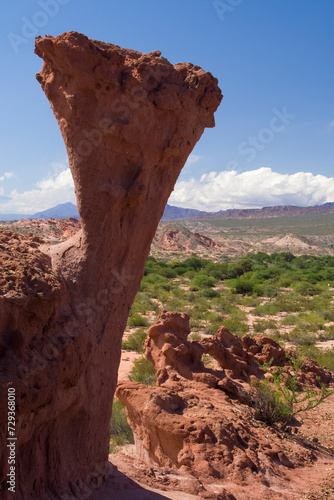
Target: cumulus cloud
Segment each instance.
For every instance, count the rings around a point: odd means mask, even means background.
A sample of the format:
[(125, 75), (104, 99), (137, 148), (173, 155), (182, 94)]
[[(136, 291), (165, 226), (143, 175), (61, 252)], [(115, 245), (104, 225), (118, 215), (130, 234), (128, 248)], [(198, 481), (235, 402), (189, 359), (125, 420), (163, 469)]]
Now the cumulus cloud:
[(305, 172), (299, 172), (295, 174), (281, 174), (273, 171), (269, 168), (264, 168), (240, 173), (234, 170), (204, 174), (199, 180), (193, 179), (178, 182), (169, 200), (169, 204), (186, 208), (191, 208), (212, 211), (224, 210), (232, 208), (259, 208), (265, 206), (286, 205), (309, 206), (321, 204), (334, 201), (334, 177), (329, 178), (322, 175), (315, 175)]
[(187, 160), (186, 165), (186, 166), (190, 166), (196, 163), (202, 159), (202, 156), (193, 154), (190, 154)]
[(13, 176), (15, 174), (12, 172), (6, 172), (1, 176), (0, 177), (0, 181), (4, 181), (4, 180)]
[[(239, 173), (234, 170), (204, 174), (199, 180), (193, 179), (178, 182), (169, 200), (169, 204), (187, 208), (191, 208), (209, 211), (215, 211), (236, 208), (259, 208), (264, 206), (287, 205), (310, 206), (334, 201), (334, 178), (303, 172), (299, 172), (295, 174), (281, 174), (273, 171), (269, 168), (258, 168), (260, 169)], [(16, 190), (12, 190), (9, 197), (3, 196), (4, 190), (0, 186), (0, 213), (12, 213), (31, 214), (51, 207), (61, 203), (70, 202), (75, 203), (74, 185), (70, 169), (59, 171), (38, 182), (35, 189), (20, 193)], [(4, 173), (3, 177), (9, 177)]]
[(36, 189), (31, 190), (20, 193), (15, 189), (10, 193), (8, 200), (0, 200), (0, 213), (7, 213), (30, 214), (52, 207), (60, 203), (70, 202), (75, 203), (74, 185), (71, 173), (69, 168), (58, 173), (54, 174), (40, 181), (36, 185)]

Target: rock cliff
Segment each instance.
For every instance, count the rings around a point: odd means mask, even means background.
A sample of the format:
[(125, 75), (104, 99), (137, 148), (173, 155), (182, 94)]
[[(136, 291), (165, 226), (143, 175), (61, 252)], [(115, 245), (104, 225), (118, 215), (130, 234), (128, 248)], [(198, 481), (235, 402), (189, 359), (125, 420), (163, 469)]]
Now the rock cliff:
[[(15, 286), (8, 286), (8, 292), (0, 297), (1, 353), (0, 441), (2, 450), (0, 498), (12, 498), (7, 482), (9, 467), (7, 450), (7, 391), (15, 388), (16, 410), (16, 499), (55, 499), (86, 498), (113, 474), (108, 460), (109, 422), (121, 350), (121, 339), (131, 305), (140, 283), (151, 242), (169, 196), (185, 161), (206, 127), (214, 126), (213, 115), (222, 98), (215, 78), (198, 67), (187, 63), (172, 65), (157, 51), (147, 54), (92, 40), (73, 31), (57, 37), (37, 38), (35, 52), (45, 61), (37, 78), (50, 102), (65, 142), (75, 186), (82, 229), (66, 242), (51, 246), (23, 237), (15, 240), (15, 259), (21, 252), (24, 262), (15, 278)], [(8, 245), (14, 237), (3, 233), (2, 244)], [(7, 265), (12, 265), (8, 254)]]

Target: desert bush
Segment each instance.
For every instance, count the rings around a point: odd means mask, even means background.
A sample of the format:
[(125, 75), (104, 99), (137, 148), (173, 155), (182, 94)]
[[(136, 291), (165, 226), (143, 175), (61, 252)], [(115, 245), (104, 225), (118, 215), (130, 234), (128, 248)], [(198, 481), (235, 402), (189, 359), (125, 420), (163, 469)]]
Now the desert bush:
[(291, 263), (295, 258), (295, 256), (290, 252), (278, 252), (280, 253), (275, 253), (271, 254), (271, 260), (276, 263)]
[(126, 350), (135, 351), (139, 353), (143, 353), (144, 351), (143, 346), (143, 342), (144, 340), (147, 336), (147, 331), (143, 329), (140, 329), (135, 332), (129, 335), (127, 339), (122, 341), (122, 349)]
[(133, 445), (134, 439), (132, 429), (128, 423), (124, 407), (118, 399), (114, 398), (112, 410), (112, 415), (110, 423), (110, 435), (109, 452), (114, 453), (118, 451), (118, 447), (128, 443)]
[(197, 257), (192, 257), (183, 261), (183, 265), (192, 269), (195, 271), (197, 271), (205, 267), (205, 266), (208, 261), (205, 260)]
[(300, 327), (296, 327), (290, 332), (286, 333), (282, 335), (282, 339), (300, 346), (304, 345), (308, 345), (309, 346), (314, 345), (317, 339), (316, 339), (314, 333), (313, 335), (306, 330)]
[(271, 362), (260, 367), (265, 371), (271, 375), (270, 379), (266, 378), (256, 381), (252, 384), (253, 388), (253, 399), (252, 403), (255, 409), (255, 417), (266, 422), (270, 425), (280, 422), (285, 426), (294, 419), (298, 413), (315, 408), (331, 395), (334, 394), (334, 390), (328, 390), (324, 384), (318, 381), (321, 388), (321, 394), (306, 387), (304, 390), (300, 390), (297, 381), (297, 375), (303, 364), (302, 355), (289, 357), (289, 362), (292, 369), (288, 372), (284, 371), (284, 367), (275, 367), (271, 370)]
[(258, 297), (253, 295), (251, 296), (245, 296), (235, 295), (234, 298), (235, 296), (234, 304), (249, 307), (254, 307), (254, 308), (260, 305), (261, 303), (261, 298)]
[(300, 324), (300, 319), (298, 316), (298, 315), (291, 314), (287, 316), (286, 316), (281, 320), (281, 324), (284, 326), (289, 326), (296, 325)]
[(146, 385), (156, 385), (156, 373), (154, 368), (151, 362), (144, 357), (141, 357), (134, 361), (132, 369), (129, 376), (130, 381), (139, 382)]
[(148, 326), (148, 322), (147, 321), (144, 317), (137, 313), (133, 314), (131, 314), (128, 319), (128, 325), (131, 327), (135, 327)]
[(262, 333), (266, 331), (264, 330), (277, 330), (277, 323), (273, 320), (258, 320), (253, 324), (254, 332), (258, 333)]
[(334, 340), (334, 326), (332, 325), (333, 326), (325, 327), (324, 330), (319, 333), (318, 332), (318, 336), (317, 340), (320, 341)]
[(277, 280), (276, 283), (277, 286), (283, 288), (289, 288), (294, 280), (294, 274), (290, 272), (285, 272), (281, 274)]
[(133, 304), (131, 310), (130, 315), (133, 314), (137, 313), (141, 314), (145, 314), (149, 311), (154, 310), (155, 312), (158, 308), (158, 305), (154, 302), (151, 299), (151, 298), (150, 294), (144, 293), (139, 291), (136, 296)]
[(173, 268), (175, 272), (178, 276), (182, 276), (183, 275), (188, 271), (191, 269), (189, 268), (187, 268), (183, 266), (179, 266), (174, 268)]
[(277, 310), (281, 312), (298, 312), (302, 311), (306, 303), (306, 299), (300, 296), (295, 293), (284, 294), (279, 296), (273, 303), (277, 306)]
[(205, 267), (205, 271), (208, 275), (213, 277), (217, 280), (223, 280), (227, 278), (228, 276), (228, 264), (226, 263), (215, 263), (209, 262)]
[(178, 276), (177, 272), (173, 269), (167, 266), (167, 267), (162, 268), (155, 272), (158, 274), (169, 279), (171, 278), (175, 278)]
[(255, 282), (262, 283), (275, 282), (276, 280), (280, 275), (281, 274), (281, 270), (272, 265), (269, 267), (255, 271), (252, 276), (252, 280)]
[(219, 327), (223, 325), (223, 322), (219, 322), (221, 321), (213, 323), (212, 322), (205, 326), (203, 333), (206, 335), (207, 335), (211, 336), (216, 334), (219, 328)]
[(200, 341), (202, 337), (200, 333), (198, 332), (194, 332), (189, 335), (188, 339), (192, 341)]
[(315, 285), (306, 281), (301, 281), (294, 284), (293, 285), (294, 290), (298, 293), (303, 296), (311, 296), (319, 294), (322, 292), (322, 288), (318, 285)]
[(151, 294), (153, 290), (157, 288), (162, 289), (168, 291), (170, 291), (171, 287), (171, 283), (168, 278), (159, 274), (155, 273), (151, 273), (143, 277), (140, 288), (141, 291), (147, 291), (147, 293)]
[(313, 312), (302, 312), (297, 315), (290, 315), (285, 317), (282, 321), (282, 325), (295, 325), (301, 329), (306, 331), (315, 333), (319, 330), (324, 330), (325, 320), (324, 315)]
[(275, 303), (271, 303), (267, 302), (266, 304), (256, 306), (253, 311), (254, 314), (259, 316), (270, 315), (276, 315), (280, 310), (277, 304)]
[(233, 293), (244, 295), (251, 295), (253, 292), (254, 288), (254, 284), (244, 279), (238, 279), (235, 284), (235, 286), (232, 290)]
[(202, 291), (201, 295), (206, 298), (211, 298), (220, 297), (220, 294), (218, 290), (214, 290), (209, 288)]
[(190, 281), (189, 286), (190, 290), (195, 291), (197, 291), (204, 288), (207, 288), (215, 286), (216, 282), (215, 278), (211, 276), (207, 276), (206, 274), (201, 274), (199, 273)]
[(229, 330), (233, 333), (241, 337), (249, 331), (249, 325), (237, 319), (232, 318), (230, 319), (224, 319), (223, 324)]
[(264, 288), (262, 296), (269, 298), (274, 298), (278, 296), (279, 294), (279, 289), (275, 287), (270, 287), (270, 286)]
[(231, 278), (237, 278), (248, 272), (252, 271), (252, 264), (250, 260), (246, 258), (242, 258), (237, 261), (233, 263), (228, 266), (228, 277)]

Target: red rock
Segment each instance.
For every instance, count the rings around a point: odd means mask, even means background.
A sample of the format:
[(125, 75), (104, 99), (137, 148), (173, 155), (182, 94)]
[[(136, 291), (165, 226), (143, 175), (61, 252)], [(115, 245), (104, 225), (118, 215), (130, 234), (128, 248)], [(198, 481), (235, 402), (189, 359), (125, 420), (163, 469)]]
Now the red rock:
[[(0, 397), (2, 450), (6, 450), (7, 424), (7, 386), (16, 387), (17, 442), (16, 499), (86, 498), (112, 474), (112, 466), (108, 463), (109, 423), (121, 351), (121, 339), (133, 299), (139, 287), (151, 242), (171, 191), (183, 165), (205, 128), (214, 126), (213, 114), (222, 99), (215, 77), (188, 63), (172, 65), (157, 52), (145, 54), (89, 39), (73, 31), (55, 38), (49, 36), (36, 39), (36, 53), (45, 60), (37, 78), (51, 104), (65, 142), (75, 186), (82, 229), (67, 241), (56, 245), (33, 248), (27, 239), (10, 236), (15, 242), (16, 251), (27, 256), (29, 281), (36, 294), (21, 286), (22, 296), (1, 297), (1, 348), (4, 355), (0, 362), (2, 391)], [(7, 480), (8, 466), (7, 457), (4, 453), (1, 462), (1, 498), (8, 499)], [(36, 289), (45, 282), (49, 292)], [(45, 279), (39, 271), (46, 270)]]
[[(203, 491), (197, 490), (201, 498), (217, 498), (209, 492), (211, 484), (227, 487), (226, 495), (236, 492), (235, 485), (241, 485), (238, 498), (271, 498), (269, 485), (285, 478), (288, 469), (301, 467), (309, 453), (307, 443), (284, 440), (274, 428), (254, 420), (255, 413), (253, 409), (254, 393), (250, 382), (268, 375), (258, 365), (271, 363), (271, 371), (281, 367), (285, 370), (291, 370), (288, 357), (283, 349), (272, 339), (259, 335), (254, 337), (244, 336), (242, 340), (223, 326), (219, 328), (216, 335), (197, 341), (187, 340), (190, 332), (188, 315), (163, 310), (160, 314), (157, 323), (149, 328), (145, 343), (145, 355), (153, 364), (157, 372), (157, 388), (127, 381), (120, 381), (115, 394), (125, 406), (129, 421), (134, 433), (138, 458), (150, 466), (165, 466), (174, 468), (186, 475), (196, 477), (203, 485)], [(317, 384), (316, 373), (327, 383), (334, 382), (334, 374), (310, 360), (305, 360), (305, 364), (296, 376), (301, 384), (306, 383), (313, 388)], [(209, 354), (216, 360), (217, 368), (206, 368), (201, 359), (203, 354)], [(252, 495), (247, 496), (247, 485), (253, 485)]]

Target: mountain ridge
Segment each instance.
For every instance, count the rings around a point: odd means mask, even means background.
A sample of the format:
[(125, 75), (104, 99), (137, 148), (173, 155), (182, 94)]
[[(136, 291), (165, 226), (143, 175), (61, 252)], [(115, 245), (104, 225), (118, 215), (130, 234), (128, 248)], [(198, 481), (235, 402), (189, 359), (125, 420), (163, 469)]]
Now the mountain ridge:
[[(192, 219), (196, 218), (205, 220), (220, 219), (245, 219), (296, 216), (310, 214), (334, 214), (334, 202), (327, 202), (326, 204), (304, 207), (289, 205), (281, 205), (258, 208), (232, 209), (222, 210), (215, 212), (208, 212), (194, 209), (178, 207), (167, 204), (161, 220)], [(65, 219), (70, 217), (79, 219), (79, 214), (76, 205), (70, 202), (67, 202), (33, 214), (0, 214), (0, 221), (11, 221), (23, 219)]]
[(53, 219), (79, 218), (79, 214), (76, 205), (70, 202), (59, 204), (43, 211), (38, 212), (34, 214), (0, 214), (0, 221), (11, 221), (25, 219), (46, 219), (55, 218)]

